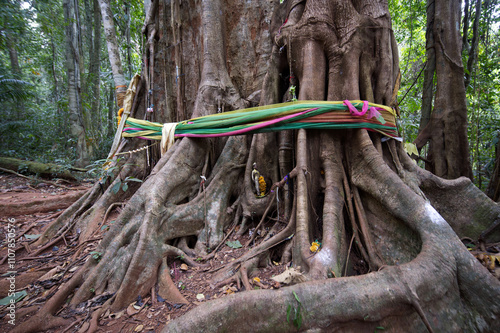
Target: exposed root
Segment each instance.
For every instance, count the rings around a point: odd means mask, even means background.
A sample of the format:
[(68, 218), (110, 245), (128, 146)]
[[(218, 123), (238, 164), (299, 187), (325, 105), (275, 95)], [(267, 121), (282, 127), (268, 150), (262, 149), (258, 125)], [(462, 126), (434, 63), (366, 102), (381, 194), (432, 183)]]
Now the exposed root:
[[(308, 189), (305, 172), (299, 172), (296, 179), (297, 181), (296, 218), (296, 222), (293, 257), (295, 258), (295, 264), (308, 270), (307, 258), (309, 257), (309, 214)], [(297, 142), (297, 166), (302, 169), (307, 169), (307, 145), (306, 132), (303, 128), (298, 131)]]
[[(500, 296), (498, 284), (466, 250), (442, 217), (420, 196), (407, 187), (381, 160), (380, 156), (367, 137), (357, 136), (353, 144), (363, 148), (356, 154), (351, 173), (355, 185), (372, 196), (411, 228), (417, 231), (423, 242), (421, 251), (415, 259), (399, 266), (387, 266), (380, 271), (356, 277), (312, 281), (273, 291), (263, 290), (240, 293), (234, 296), (216, 300), (192, 310), (181, 319), (170, 322), (163, 332), (189, 331), (202, 325), (207, 332), (215, 331), (221, 326), (229, 330), (241, 328), (240, 318), (250, 318), (244, 331), (264, 331), (268, 327), (284, 331), (291, 329), (291, 324), (286, 321), (287, 306), (297, 298), (306, 310), (303, 315), (301, 329), (334, 330), (338, 327), (367, 330), (390, 323), (392, 329), (398, 331), (424, 324), (429, 331), (453, 330), (465, 327), (487, 327), (492, 328), (498, 326), (496, 319), (500, 311), (500, 307), (489, 303), (489, 308), (481, 307), (483, 296), (489, 299)], [(456, 309), (448, 305), (464, 300), (478, 311), (471, 312), (463, 302), (465, 308)], [(472, 286), (479, 276), (489, 283)], [(427, 310), (427, 315), (422, 312), (423, 305)], [(390, 191), (396, 185), (399, 191)], [(458, 291), (457, 280), (461, 286)], [(454, 323), (450, 329), (450, 320)], [(395, 316), (401, 320), (394, 321)], [(441, 281), (437, 284), (430, 281)]]
[(172, 280), (170, 273), (170, 270), (168, 266), (165, 258), (163, 258), (161, 266), (158, 271), (158, 294), (164, 299), (172, 303), (177, 304), (187, 304), (189, 303), (179, 291)]
[(353, 198), (348, 181), (344, 168), (342, 168), (343, 173), (344, 177), (343, 176), (344, 182), (343, 180), (344, 189), (346, 193), (347, 203), (349, 215), (349, 221), (350, 219), (353, 235), (353, 239), (354, 239), (361, 254), (363, 258), (366, 262), (369, 262), (369, 256), (363, 244), (359, 235), (358, 225), (356, 224), (355, 215), (354, 211)]
[(66, 283), (57, 291), (55, 295), (51, 297), (37, 313), (27, 321), (22, 323), (14, 328), (11, 332), (16, 333), (21, 333), (36, 332), (42, 330), (46, 330), (55, 327), (64, 326), (68, 326), (68, 321), (62, 318), (53, 316), (71, 293), (77, 287), (81, 284), (84, 278), (85, 270), (83, 266), (72, 278), (71, 280)]
[(260, 258), (259, 257), (255, 257), (250, 259), (242, 264), (241, 263), (240, 274), (241, 281), (246, 290), (248, 291), (253, 289), (250, 284), (249, 279), (249, 273), (252, 269), (256, 268), (260, 260)]
[(370, 270), (374, 271), (378, 270), (382, 266), (384, 265), (379, 257), (376, 249), (373, 244), (367, 221), (366, 215), (362, 205), (361, 199), (358, 190), (354, 185), (353, 189), (354, 197), (354, 201), (358, 219), (365, 244), (367, 248), (367, 252), (369, 257)]
[(220, 281), (224, 281), (228, 279), (235, 274), (239, 266), (246, 261), (251, 259), (259, 255), (277, 245), (289, 239), (289, 237), (293, 235), (293, 232), (295, 228), (295, 209), (294, 209), (290, 220), (287, 226), (280, 232), (274, 236), (247, 251), (244, 255), (237, 259), (231, 262), (228, 267), (221, 266), (219, 269), (225, 268), (220, 272), (216, 275), (212, 280), (213, 284), (221, 285)]

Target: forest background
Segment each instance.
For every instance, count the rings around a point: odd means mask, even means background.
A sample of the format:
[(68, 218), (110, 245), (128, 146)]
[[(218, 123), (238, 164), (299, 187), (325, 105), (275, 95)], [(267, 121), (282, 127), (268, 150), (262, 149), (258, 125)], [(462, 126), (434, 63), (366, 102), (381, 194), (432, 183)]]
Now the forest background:
[[(98, 0), (78, 0), (73, 22), (77, 28), (73, 45), (67, 43), (65, 30), (70, 20), (64, 15), (63, 6), (68, 0), (21, 1), (13, 0), (0, 0), (0, 155), (44, 162), (51, 162), (68, 167), (77, 164), (77, 138), (72, 133), (71, 114), (77, 114), (84, 129), (85, 142), (89, 155), (84, 164), (105, 158), (109, 152), (117, 124), (117, 108), (115, 100), (115, 89)], [(485, 192), (495, 172), (495, 164), (500, 142), (500, 110), (498, 93), (500, 68), (499, 0), (478, 1), (467, 0), (462, 2), (462, 14), (463, 58), (468, 107), (468, 135), (474, 183)], [(426, 0), (390, 0), (389, 4), (394, 32), (399, 46), (401, 75), (398, 103), (401, 114), (400, 129), (405, 142), (410, 143), (415, 140), (422, 122), (421, 115), (424, 72), (426, 65)], [(142, 32), (145, 16), (144, 1), (114, 1), (110, 1), (126, 81), (143, 68), (143, 49), (145, 38)], [(70, 93), (66, 57), (69, 48), (75, 52), (80, 73), (76, 86), (79, 96), (76, 110), (71, 110), (68, 101)], [(426, 157), (425, 147), (419, 156)]]

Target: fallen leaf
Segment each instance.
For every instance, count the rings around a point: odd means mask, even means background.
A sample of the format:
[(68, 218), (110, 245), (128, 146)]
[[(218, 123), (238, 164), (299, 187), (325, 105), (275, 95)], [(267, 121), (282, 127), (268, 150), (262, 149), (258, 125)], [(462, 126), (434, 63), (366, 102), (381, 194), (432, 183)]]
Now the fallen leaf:
[(286, 270), (282, 273), (276, 276), (271, 278), (273, 280), (280, 283), (287, 284), (293, 284), (303, 282), (307, 281), (306, 280), (306, 279), (302, 273), (294, 268), (290, 268), (286, 267)]
[(62, 267), (60, 266), (56, 266), (56, 267), (52, 269), (46, 273), (37, 280), (41, 281), (48, 280), (55, 276), (58, 272), (62, 271)]
[(239, 240), (235, 240), (237, 241), (228, 241), (227, 240), (226, 245), (234, 249), (239, 248), (243, 247), (242, 246), (242, 245)]
[(130, 316), (134, 315), (138, 313), (140, 308), (139, 306), (139, 309), (136, 309), (135, 307), (135, 303), (136, 302), (132, 303), (128, 306), (126, 311), (129, 316)]
[(205, 300), (205, 298), (204, 294), (197, 294), (196, 297), (199, 301)]
[(183, 263), (182, 265), (181, 263), (180, 269), (186, 271), (188, 270), (188, 268), (187, 264)]
[(9, 305), (11, 302), (12, 299), (14, 303), (15, 303), (21, 300), (25, 297), (27, 296), (27, 292), (24, 290), (17, 292), (12, 296), (8, 296), (0, 300), (0, 305)]
[(134, 330), (134, 332), (141, 332), (143, 330), (144, 326), (144, 325), (141, 324), (137, 326)]

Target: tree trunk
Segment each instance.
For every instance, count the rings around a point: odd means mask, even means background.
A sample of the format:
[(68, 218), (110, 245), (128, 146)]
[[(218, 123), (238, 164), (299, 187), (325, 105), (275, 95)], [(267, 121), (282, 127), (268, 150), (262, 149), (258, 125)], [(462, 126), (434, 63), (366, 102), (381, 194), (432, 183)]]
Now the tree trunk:
[(470, 46), (468, 40), (469, 27), (470, 13), (470, 9), (469, 0), (465, 0), (464, 7), (463, 27), (462, 38), (462, 52), (464, 51), (468, 51)]
[(476, 0), (475, 14), (473, 26), (472, 28), (473, 32), (472, 43), (469, 50), (468, 55), (469, 55), (467, 63), (467, 70), (465, 73), (465, 85), (466, 89), (469, 86), (474, 68), (477, 61), (478, 50), (479, 38), (479, 22), (481, 15), (482, 3), (480, 0)]
[(433, 22), (432, 35), (434, 46), (436, 62), (436, 95), (433, 110), (430, 121), (425, 128), (420, 131), (415, 143), (419, 150), (427, 143), (430, 142), (427, 158), (426, 168), (435, 174), (441, 177), (452, 179), (464, 176), (472, 179), (472, 172), (469, 154), (469, 145), (467, 139), (467, 111), (465, 89), (463, 81), (464, 73), (461, 57), (461, 43), (459, 26), (461, 9), (459, 1), (438, 0), (430, 2), (434, 4), (434, 13), (428, 11), (428, 15), (432, 15), (433, 19), (427, 22)]
[(421, 117), (419, 127), (419, 132), (421, 132), (428, 124), (431, 118), (432, 109), (434, 100), (434, 96), (435, 82), (434, 84), (436, 65), (435, 44), (433, 31), (434, 23), (434, 14), (435, 0), (428, 0), (426, 13), (427, 13), (426, 47), (426, 53), (427, 59), (425, 65), (422, 98)]
[(5, 41), (7, 45), (9, 56), (11, 66), (11, 70), (14, 77), (18, 79), (21, 79), (21, 69), (19, 64), (18, 55), (18, 54), (15, 43), (13, 41), (13, 36), (5, 30), (6, 37), (5, 35)]
[(80, 44), (80, 35), (77, 23), (78, 20), (76, 7), (79, 5), (73, 0), (65, 0), (63, 3), (65, 22), (66, 22), (66, 64), (68, 80), (68, 99), (69, 119), (70, 131), (76, 142), (76, 160), (75, 165), (80, 167), (88, 164), (89, 160), (89, 156), (87, 146), (85, 129), (83, 119), (81, 100), (81, 76), (80, 65), (82, 60), (80, 56), (81, 49)]
[(486, 193), (490, 198), (496, 202), (500, 201), (500, 141), (499, 134), (497, 134), (497, 139), (498, 137), (497, 143), (495, 149), (495, 160), (493, 169), (493, 173), (490, 178), (490, 181), (487, 188)]
[(109, 60), (111, 65), (116, 91), (116, 99), (118, 107), (121, 108), (123, 104), (123, 100), (127, 89), (127, 81), (124, 76), (120, 56), (118, 41), (116, 36), (116, 32), (113, 19), (113, 14), (110, 7), (109, 0), (98, 0), (100, 5), (104, 29), (106, 38)]
[(101, 61), (100, 57), (101, 49), (101, 16), (99, 4), (97, 0), (92, 1), (93, 6), (92, 29), (92, 35), (90, 52), (89, 69), (90, 82), (91, 114), (92, 121), (98, 129), (102, 128), (101, 122), (100, 101), (100, 71)]
[[(235, 282), (246, 290), (199, 306), (165, 326), (164, 332), (223, 331), (254, 332), (301, 330), (315, 332), (346, 331), (373, 331), (382, 326), (388, 331), (495, 331), (498, 327), (500, 284), (466, 249), (458, 237), (477, 239), (500, 215), (500, 209), (467, 179), (445, 180), (417, 167), (396, 141), (364, 129), (319, 130), (302, 128), (292, 133), (266, 133), (219, 138), (185, 138), (177, 141), (158, 161), (159, 148), (138, 139), (122, 139), (113, 175), (96, 186), (50, 225), (34, 246), (44, 244), (61, 232), (79, 232), (79, 243), (87, 241), (98, 228), (108, 208), (114, 203), (129, 200), (95, 251), (103, 254), (100, 260), (89, 259), (31, 320), (15, 328), (17, 332), (26, 332), (55, 324), (53, 316), (74, 292), (68, 307), (75, 307), (106, 291), (114, 295), (92, 316), (96, 324), (101, 314), (128, 306), (139, 295), (146, 296), (154, 287), (172, 303), (185, 302), (170, 278), (166, 257), (179, 257), (189, 265), (199, 265), (188, 252), (208, 262), (224, 238), (224, 231), (233, 221), (245, 230), (253, 221), (266, 220), (272, 231), (264, 238), (255, 238), (240, 256), (212, 275), (211, 287)], [(279, 102), (297, 93), (299, 99), (340, 100), (356, 98), (389, 105), (398, 73), (398, 54), (386, 1), (300, 0), (283, 2), (219, 0), (183, 1), (179, 12), (172, 11), (172, 2), (159, 0), (152, 3), (144, 31), (148, 41), (142, 83), (132, 109), (133, 118), (172, 123), (167, 107), (174, 93), (177, 62), (171, 14), (180, 17), (179, 38), (185, 85), (184, 99), (188, 118), (245, 108), (259, 100), (262, 105)], [(300, 270), (305, 281), (279, 290), (251, 290), (248, 271), (264, 261), (271, 251), (274, 259)], [(145, 180), (141, 185), (116, 194), (111, 189), (131, 175)], [(272, 189), (261, 199), (253, 191), (256, 170)], [(353, 256), (361, 257), (371, 272), (352, 277)], [(315, 239), (322, 243), (320, 252), (311, 252), (310, 245)], [(287, 220), (277, 213), (285, 211), (281, 203), (289, 203)], [(492, 231), (485, 240), (499, 240), (499, 231)], [(288, 183), (290, 199), (284, 200), (282, 186)], [(436, 57), (438, 66), (442, 65), (443, 50), (440, 46), (441, 58)], [(153, 112), (146, 112), (152, 102), (155, 106)]]

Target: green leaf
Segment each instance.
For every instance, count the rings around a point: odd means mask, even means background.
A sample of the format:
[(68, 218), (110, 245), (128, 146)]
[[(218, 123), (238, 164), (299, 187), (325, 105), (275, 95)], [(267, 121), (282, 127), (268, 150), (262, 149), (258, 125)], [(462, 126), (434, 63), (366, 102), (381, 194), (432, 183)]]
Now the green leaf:
[(13, 302), (15, 303), (21, 300), (25, 297), (27, 296), (27, 292), (25, 290), (21, 290), (23, 291), (17, 292), (12, 296), (8, 296), (0, 300), (0, 305), (7, 305), (11, 303), (11, 300), (15, 300)]
[(295, 291), (292, 291), (293, 294), (298, 303), (301, 304), (301, 302), (298, 296)]
[(128, 184), (127, 183), (123, 183), (122, 189), (125, 193), (128, 189)]
[(113, 186), (111, 190), (114, 194), (117, 194), (120, 189), (121, 185), (121, 181), (119, 179)]
[(93, 256), (92, 257), (93, 259), (99, 262), (103, 254), (101, 252), (95, 251), (91, 251), (93, 252), (88, 253)]
[(235, 249), (237, 248), (241, 248), (242, 246), (242, 245), (239, 240), (235, 240), (237, 241), (227, 241), (226, 244), (228, 246), (231, 248)]
[(405, 150), (410, 156), (413, 155), (419, 156), (419, 153), (417, 148), (415, 144), (406, 142), (405, 144), (404, 142), (404, 148)]
[(300, 329), (302, 322), (302, 316), (300, 310), (300, 305), (297, 309), (294, 321), (294, 325), (298, 328), (296, 329)]
[(142, 183), (144, 181), (142, 180), (137, 178), (131, 177), (126, 177), (125, 181), (131, 181), (138, 182)]

